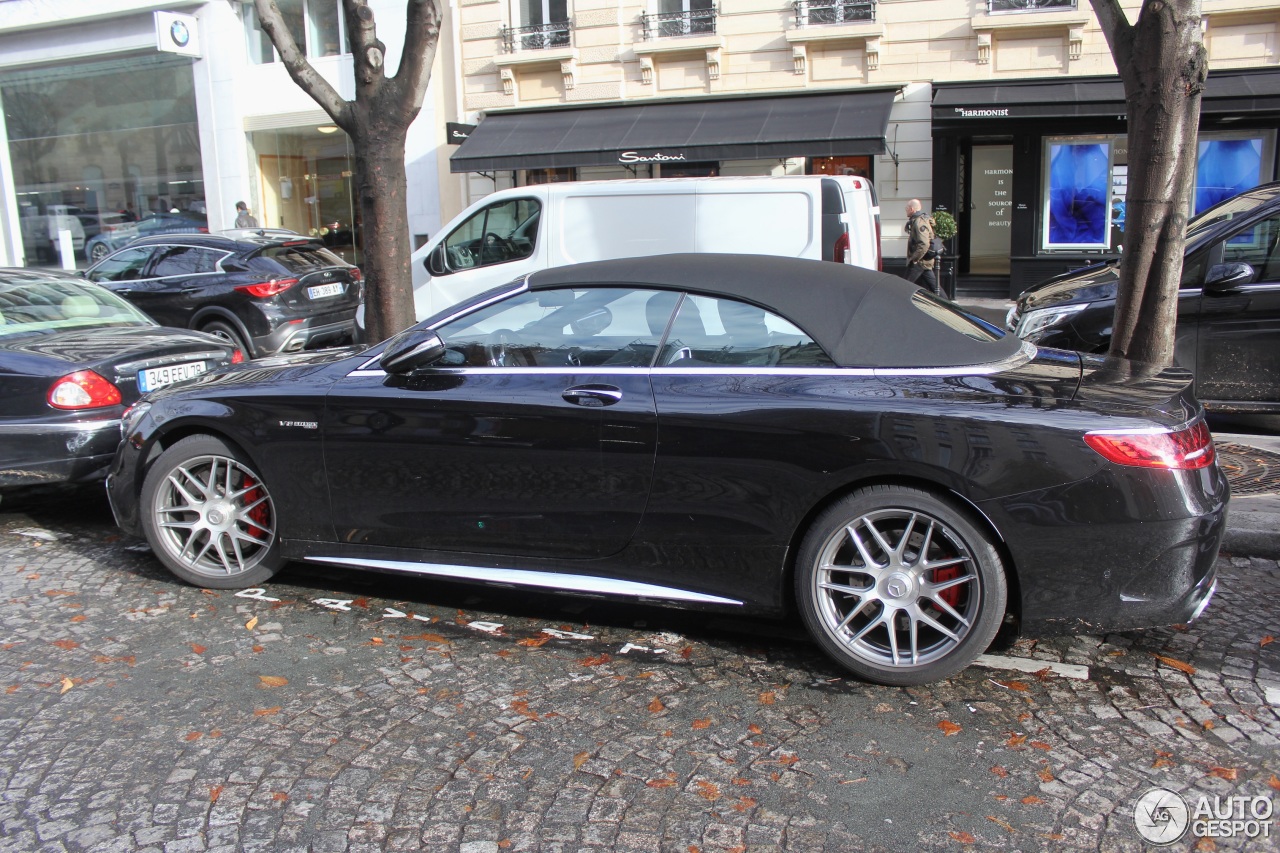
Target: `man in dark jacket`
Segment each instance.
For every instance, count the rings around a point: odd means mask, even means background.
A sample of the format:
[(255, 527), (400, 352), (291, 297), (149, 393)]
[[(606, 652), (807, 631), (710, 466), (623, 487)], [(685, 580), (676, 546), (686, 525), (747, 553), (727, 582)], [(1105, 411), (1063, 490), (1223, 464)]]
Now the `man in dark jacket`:
[(934, 270), (935, 261), (932, 255), (931, 247), (935, 236), (933, 219), (930, 215), (923, 212), (920, 200), (912, 199), (905, 205), (908, 218), (905, 229), (908, 236), (907, 263), (905, 274), (906, 280), (927, 288), (937, 295), (942, 296)]

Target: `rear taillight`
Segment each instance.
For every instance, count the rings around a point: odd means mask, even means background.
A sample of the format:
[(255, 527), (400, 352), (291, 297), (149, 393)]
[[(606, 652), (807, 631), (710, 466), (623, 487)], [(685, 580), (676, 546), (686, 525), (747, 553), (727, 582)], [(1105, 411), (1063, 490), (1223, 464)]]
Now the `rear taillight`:
[(1212, 438), (1206, 423), (1200, 421), (1180, 431), (1098, 431), (1087, 433), (1084, 437), (1086, 444), (1107, 459), (1122, 465), (1180, 470), (1192, 470), (1206, 467), (1213, 463), (1215, 454)]
[(838, 237), (834, 245), (833, 260), (838, 263), (847, 263), (848, 257), (850, 246), (850, 240), (848, 231)]
[(81, 370), (61, 378), (50, 388), (47, 398), (49, 405), (59, 409), (84, 409), (120, 405), (122, 400), (119, 388), (92, 370)]
[(245, 362), (245, 357), (244, 352), (237, 348), (233, 353), (230, 360), (230, 364), (239, 364)]
[(364, 277), (362, 271), (357, 267), (350, 267), (349, 273), (351, 280), (357, 282), (362, 282)]
[(233, 289), (258, 298), (264, 298), (277, 295), (298, 283), (298, 278), (276, 279), (265, 282), (237, 286)]

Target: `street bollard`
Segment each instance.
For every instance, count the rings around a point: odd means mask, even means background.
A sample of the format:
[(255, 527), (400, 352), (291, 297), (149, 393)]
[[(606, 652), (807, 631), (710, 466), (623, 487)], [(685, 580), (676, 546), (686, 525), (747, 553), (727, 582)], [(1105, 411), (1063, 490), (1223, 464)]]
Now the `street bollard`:
[(73, 270), (76, 268), (74, 251), (71, 231), (67, 229), (62, 229), (58, 231), (58, 242), (62, 268), (65, 270)]

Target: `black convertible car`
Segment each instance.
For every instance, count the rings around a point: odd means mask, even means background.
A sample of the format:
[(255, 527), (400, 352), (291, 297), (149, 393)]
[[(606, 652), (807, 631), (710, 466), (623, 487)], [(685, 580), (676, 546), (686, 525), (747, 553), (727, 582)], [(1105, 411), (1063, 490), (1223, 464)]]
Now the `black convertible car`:
[(816, 642), (858, 676), (887, 684), (916, 684), (949, 676), (980, 655), (1007, 619), (1028, 633), (1101, 631), (1186, 622), (1209, 602), (1228, 491), (1186, 371), (1145, 372), (1136, 365), (1027, 344), (896, 278), (837, 264), (763, 257), (672, 255), (544, 270), (456, 307), (360, 354), (311, 356), (275, 367), (253, 364), (152, 395), (129, 411), (108, 487), (117, 520), (127, 532), (146, 535), (163, 564), (188, 582), (217, 589), (261, 585), (287, 560), (775, 615), (796, 606)]

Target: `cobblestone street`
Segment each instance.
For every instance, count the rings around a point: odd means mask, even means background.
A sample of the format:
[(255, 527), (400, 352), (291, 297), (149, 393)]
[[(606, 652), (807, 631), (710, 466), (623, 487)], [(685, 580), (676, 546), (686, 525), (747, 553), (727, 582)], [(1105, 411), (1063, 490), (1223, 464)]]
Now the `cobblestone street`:
[[(1025, 671), (978, 666), (928, 689), (881, 688), (847, 679), (792, 627), (506, 591), (290, 567), (261, 593), (207, 592), (178, 583), (141, 544), (120, 537), (97, 490), (0, 507), (0, 685), (6, 697), (0, 727), (0, 826), (3, 850), (311, 850), (572, 851), (1042, 849), (1142, 850), (1132, 815), (1135, 799), (1154, 784), (1187, 794), (1280, 795), (1280, 618), (1280, 569), (1275, 561), (1222, 556), (1218, 595), (1202, 620), (1186, 628), (1022, 642), (998, 655), (1024, 659)], [(1214, 849), (1250, 849), (1245, 839), (1219, 839)], [(1192, 849), (1190, 836), (1171, 849)]]

